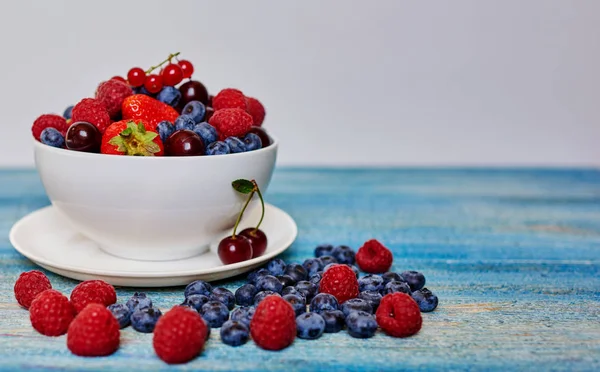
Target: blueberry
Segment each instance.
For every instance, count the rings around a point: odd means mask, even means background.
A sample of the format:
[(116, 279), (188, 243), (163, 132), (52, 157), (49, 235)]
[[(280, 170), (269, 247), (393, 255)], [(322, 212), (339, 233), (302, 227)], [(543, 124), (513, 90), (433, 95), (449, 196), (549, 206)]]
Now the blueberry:
[(174, 122), (175, 128), (176, 131), (181, 130), (193, 130), (193, 128), (196, 124), (192, 118), (188, 116), (184, 115), (180, 115)]
[(384, 288), (384, 284), (383, 279), (381, 276), (373, 274), (368, 274), (363, 277), (358, 279), (359, 289), (361, 291), (380, 291)]
[(112, 313), (115, 318), (116, 318), (121, 329), (126, 327), (130, 324), (130, 320), (131, 312), (126, 304), (112, 304), (107, 307)]
[(357, 266), (353, 265), (348, 265), (353, 271), (355, 273), (357, 278), (361, 277), (360, 276), (360, 272)]
[(152, 333), (156, 324), (158, 320), (162, 315), (161, 311), (159, 309), (151, 308), (142, 308), (144, 309), (139, 309), (133, 312), (130, 317), (131, 324), (134, 329), (139, 332), (146, 333)]
[(220, 141), (217, 141), (210, 144), (206, 147), (206, 155), (223, 155), (231, 153), (231, 151), (228, 145), (224, 142)]
[(231, 311), (235, 306), (235, 297), (233, 293), (225, 288), (219, 287), (214, 289), (209, 297), (211, 301), (218, 301), (224, 304)]
[(302, 265), (306, 270), (309, 276), (309, 277), (320, 271), (321, 267), (321, 262), (319, 259), (315, 258), (307, 258)]
[(186, 286), (184, 293), (185, 297), (188, 297), (189, 295), (196, 294), (201, 294), (206, 296), (210, 296), (210, 294), (212, 291), (212, 286), (208, 283), (204, 281), (200, 280), (193, 282)]
[(309, 281), (313, 283), (318, 286), (319, 285), (322, 278), (322, 274), (318, 273), (313, 274), (315, 275), (310, 276)]
[(162, 121), (157, 125), (156, 129), (160, 137), (162, 142), (165, 143), (168, 138), (174, 133), (175, 129), (175, 128), (171, 122), (164, 120), (166, 121)]
[(259, 304), (264, 298), (271, 295), (275, 295), (281, 297), (281, 295), (276, 292), (268, 291), (261, 291), (256, 294), (254, 298), (254, 304), (255, 306)]
[(283, 286), (279, 280), (275, 277), (271, 275), (265, 275), (260, 278), (257, 282), (256, 287), (258, 291), (270, 291), (275, 292), (280, 294), (283, 288)]
[(321, 262), (321, 266), (323, 269), (328, 265), (337, 263), (337, 261), (333, 256), (325, 255), (318, 258)]
[(292, 294), (299, 295), (303, 297), (304, 297), (302, 293), (301, 293), (293, 286), (286, 286), (288, 287), (284, 287), (281, 293), (282, 296), (284, 296), (288, 294)]
[(231, 312), (231, 316), (230, 319), (234, 321), (237, 321), (243, 323), (247, 326), (249, 327), (253, 316), (255, 311), (255, 307), (251, 307), (244, 306), (236, 308)]
[(180, 91), (176, 88), (171, 86), (166, 86), (157, 94), (156, 98), (157, 100), (166, 104), (172, 107), (177, 106), (180, 101), (182, 96)]
[(220, 332), (221, 339), (223, 343), (232, 346), (239, 346), (244, 344), (248, 341), (249, 337), (249, 330), (247, 326), (243, 323), (236, 321), (229, 320), (222, 325)]
[(277, 258), (275, 258), (267, 263), (266, 268), (271, 274), (271, 275), (276, 276), (283, 275), (287, 266), (284, 260)]
[(332, 245), (328, 244), (324, 244), (316, 247), (314, 251), (314, 256), (318, 258), (322, 256), (330, 256), (332, 252), (334, 247)]
[(41, 142), (49, 146), (60, 148), (64, 147), (65, 140), (63, 135), (59, 131), (54, 128), (48, 127), (41, 132), (40, 139)]
[(248, 306), (252, 305), (254, 301), (254, 296), (259, 292), (253, 284), (247, 283), (242, 286), (236, 290), (235, 295), (236, 303), (241, 306)]
[(256, 285), (257, 280), (261, 277), (265, 275), (270, 275), (270, 273), (267, 269), (261, 268), (261, 269), (254, 271), (253, 271), (249, 274), (247, 278), (247, 282), (251, 284)]
[(297, 294), (288, 294), (282, 297), (287, 301), (287, 302), (291, 304), (294, 309), (296, 316), (297, 316), (306, 312), (306, 304), (305, 300), (301, 295)]
[(181, 112), (182, 115), (187, 115), (191, 117), (196, 123), (201, 123), (205, 116), (206, 108), (202, 102), (196, 101), (189, 101), (183, 108)]
[(276, 276), (277, 278), (282, 284), (284, 288), (286, 287), (295, 285), (296, 282), (291, 276), (287, 275), (283, 274), (285, 275), (280, 275)]
[(146, 293), (140, 292), (135, 292), (132, 297), (127, 300), (126, 305), (129, 308), (130, 312), (133, 312), (140, 309), (148, 308), (152, 308), (152, 303), (151, 299), (147, 297)]
[(141, 87), (133, 88), (134, 95), (135, 94), (143, 94), (151, 97), (155, 97), (155, 95), (151, 93), (142, 85)]
[(246, 151), (251, 151), (259, 149), (262, 147), (262, 143), (260, 137), (257, 135), (253, 133), (249, 133), (244, 136), (243, 141), (245, 143), (246, 147)]
[(297, 333), (297, 337), (304, 339), (316, 339), (320, 337), (324, 332), (325, 328), (325, 321), (322, 316), (316, 313), (305, 313), (300, 315), (296, 317)]
[(68, 106), (64, 111), (62, 116), (66, 119), (71, 119), (72, 115), (72, 110), (74, 106), (72, 105), (70, 106)]
[(215, 143), (218, 139), (218, 135), (216, 129), (211, 125), (205, 122), (200, 123), (195, 125), (192, 130), (202, 139), (206, 147), (213, 143)]
[(285, 274), (288, 275), (293, 278), (296, 282), (304, 280), (308, 279), (307, 278), (307, 272), (305, 268), (301, 265), (294, 263), (287, 265), (286, 269), (285, 270)]
[(199, 312), (204, 304), (210, 301), (210, 298), (204, 295), (198, 294), (194, 294), (188, 296), (181, 305), (186, 306), (187, 306), (194, 309)]
[(318, 288), (315, 284), (309, 281), (298, 281), (295, 287), (297, 291), (301, 293), (307, 301), (311, 301), (316, 294), (317, 294)]
[(337, 299), (333, 295), (325, 293), (320, 293), (313, 298), (310, 303), (310, 311), (319, 313), (324, 311), (335, 310), (339, 310), (339, 305)]
[(405, 282), (404, 278), (401, 275), (394, 272), (387, 272), (381, 275), (381, 276), (384, 281), (384, 285), (391, 281), (396, 281)]
[(367, 290), (360, 293), (358, 297), (359, 298), (364, 300), (370, 304), (374, 311), (377, 309), (382, 298), (382, 296), (380, 292)]
[(423, 288), (412, 292), (412, 296), (419, 306), (421, 312), (430, 312), (436, 309), (439, 301), (437, 296), (425, 287)]
[(244, 152), (246, 151), (246, 147), (245, 143), (238, 138), (236, 137), (229, 137), (224, 140), (224, 142), (229, 146), (231, 154), (232, 153), (239, 153)]
[(332, 251), (331, 255), (336, 259), (338, 263), (351, 265), (355, 263), (355, 252), (349, 247), (345, 245), (336, 246)]
[(345, 324), (345, 317), (342, 311), (338, 310), (327, 310), (319, 313), (323, 318), (325, 322), (325, 333), (336, 333), (342, 330)]
[(414, 291), (418, 290), (424, 287), (426, 282), (426, 280), (423, 274), (419, 272), (415, 271), (406, 271), (401, 274), (401, 275), (408, 284), (409, 285), (411, 290)]
[(323, 272), (326, 272), (327, 270), (335, 265), (338, 265), (335, 263), (331, 263), (329, 264), (328, 264), (324, 267)]
[(404, 282), (395, 281), (391, 281), (386, 284), (383, 290), (384, 295), (392, 293), (399, 292), (406, 293), (410, 295), (411, 294), (411, 290), (408, 284)]
[(352, 312), (361, 311), (371, 314), (373, 314), (373, 309), (371, 305), (365, 300), (358, 298), (353, 298), (355, 299), (350, 299), (341, 304), (340, 309), (346, 317)]
[(203, 305), (200, 312), (203, 318), (206, 322), (211, 328), (217, 328), (221, 327), (223, 323), (229, 319), (229, 310), (222, 302), (218, 301), (210, 301)]
[(353, 311), (345, 318), (345, 322), (347, 326), (349, 335), (356, 338), (369, 338), (375, 335), (378, 326), (374, 316), (366, 312), (362, 311)]

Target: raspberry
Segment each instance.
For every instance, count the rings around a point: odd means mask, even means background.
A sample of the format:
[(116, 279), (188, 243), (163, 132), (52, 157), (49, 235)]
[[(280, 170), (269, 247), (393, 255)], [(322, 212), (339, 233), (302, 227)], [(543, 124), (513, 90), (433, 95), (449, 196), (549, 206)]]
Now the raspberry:
[(32, 303), (30, 307), (30, 318), (33, 328), (40, 333), (47, 336), (59, 336), (66, 333), (75, 315), (73, 307), (66, 296), (57, 291), (52, 289), (48, 289), (37, 296)]
[(222, 109), (235, 108), (241, 109), (245, 111), (247, 107), (246, 104), (246, 99), (243, 93), (239, 90), (231, 88), (227, 88), (220, 91), (212, 100), (212, 106), (215, 112)]
[(107, 308), (100, 304), (90, 304), (78, 314), (69, 327), (67, 335), (67, 346), (73, 354), (81, 356), (104, 356), (112, 354), (118, 349), (120, 342), (120, 328), (117, 320)]
[(255, 343), (260, 347), (267, 350), (280, 350), (285, 348), (292, 344), (297, 332), (294, 308), (286, 301), (278, 296), (272, 295), (267, 297), (257, 306), (251, 321), (250, 326), (251, 335)]
[(422, 318), (418, 304), (408, 294), (397, 292), (384, 296), (380, 303), (376, 313), (376, 319), (379, 326), (387, 334), (394, 337), (408, 337), (418, 332), (422, 325)]
[(356, 262), (361, 270), (370, 273), (382, 273), (388, 271), (391, 267), (393, 260), (393, 256), (391, 251), (385, 247), (378, 241), (373, 238), (365, 243), (358, 251), (356, 255)]
[(70, 126), (65, 119), (61, 116), (53, 114), (44, 114), (37, 118), (34, 122), (32, 126), (32, 133), (35, 139), (39, 141), (41, 133), (44, 129), (49, 128), (54, 128), (60, 132), (64, 136)]
[(169, 364), (184, 363), (189, 361), (196, 357), (203, 349), (208, 332), (208, 328), (200, 315), (196, 311), (184, 306), (175, 306), (163, 316), (159, 320), (154, 330), (153, 341), (153, 346), (156, 353), (163, 361)]
[(89, 303), (97, 303), (106, 306), (116, 303), (116, 293), (114, 287), (107, 283), (101, 280), (91, 280), (89, 281), (85, 281), (77, 285), (73, 290), (70, 296), (70, 299), (77, 313), (81, 312)]
[(327, 293), (333, 295), (337, 299), (340, 304), (350, 299), (358, 297), (359, 291), (359, 285), (355, 273), (349, 266), (340, 264), (335, 264), (325, 271), (320, 282), (319, 293)]
[(21, 273), (14, 286), (15, 298), (20, 305), (28, 309), (37, 295), (46, 290), (52, 288), (50, 281), (42, 272), (33, 269), (32, 271)]
[(256, 99), (251, 97), (246, 97), (246, 111), (252, 116), (254, 125), (257, 126), (261, 126), (264, 120), (265, 116), (265, 109), (261, 102)]
[(91, 98), (85, 98), (75, 105), (72, 111), (72, 122), (83, 121), (88, 122), (96, 126), (102, 134), (105, 130), (111, 123), (110, 117), (103, 103), (99, 100)]
[(233, 108), (229, 109), (223, 109), (215, 112), (208, 122), (216, 128), (219, 134), (219, 138), (222, 140), (232, 136), (238, 137), (244, 135), (249, 131), (253, 124), (253, 120), (251, 116), (243, 110), (238, 108)]
[(105, 107), (109, 115), (113, 119), (118, 118), (121, 112), (121, 107), (123, 102), (126, 97), (133, 95), (133, 91), (127, 84), (115, 79), (111, 79), (100, 84), (97, 89), (96, 93), (96, 97)]

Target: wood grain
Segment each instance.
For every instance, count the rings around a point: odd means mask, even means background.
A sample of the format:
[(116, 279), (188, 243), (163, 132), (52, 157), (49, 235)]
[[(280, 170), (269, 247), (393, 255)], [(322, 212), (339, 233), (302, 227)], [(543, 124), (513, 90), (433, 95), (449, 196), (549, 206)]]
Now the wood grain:
[[(36, 173), (29, 170), (0, 170), (0, 370), (28, 369), (113, 370), (148, 370), (171, 369), (192, 370), (315, 371), (320, 370), (375, 371), (405, 370), (600, 371), (600, 170), (380, 169), (278, 169), (266, 199), (285, 210), (298, 222), (300, 236), (283, 258), (290, 261), (300, 261), (312, 255), (313, 247), (321, 243), (347, 244), (357, 249), (368, 238), (378, 238), (394, 251), (394, 270), (416, 269), (425, 273), (428, 287), (440, 296), (440, 306), (434, 313), (424, 314), (424, 327), (417, 336), (406, 339), (394, 339), (379, 333), (371, 340), (353, 339), (344, 332), (324, 336), (318, 341), (297, 340), (293, 347), (279, 353), (259, 350), (252, 342), (236, 349), (220, 343), (218, 330), (214, 330), (202, 356), (184, 366), (168, 367), (154, 356), (150, 336), (127, 329), (122, 332), (122, 348), (112, 357), (87, 359), (72, 356), (66, 348), (64, 337), (48, 338), (38, 335), (30, 326), (27, 312), (16, 305), (12, 291), (14, 281), (20, 272), (35, 268), (32, 263), (18, 254), (8, 242), (8, 231), (15, 221), (26, 214), (49, 203)], [(182, 301), (182, 288), (148, 289), (150, 296), (159, 307), (166, 309)], [(55, 288), (67, 294), (77, 282), (49, 274)], [(241, 283), (241, 278), (215, 284), (234, 289)], [(124, 299), (132, 293), (132, 289), (118, 288), (119, 298)]]

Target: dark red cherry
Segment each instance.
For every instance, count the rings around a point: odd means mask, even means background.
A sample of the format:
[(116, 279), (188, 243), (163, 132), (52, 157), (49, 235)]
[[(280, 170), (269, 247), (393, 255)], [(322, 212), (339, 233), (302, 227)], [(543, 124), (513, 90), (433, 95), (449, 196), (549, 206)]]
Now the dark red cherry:
[(66, 133), (65, 142), (67, 149), (77, 151), (99, 153), (101, 141), (102, 136), (97, 127), (88, 122), (80, 121), (72, 123)]
[(253, 249), (250, 240), (245, 237), (237, 234), (235, 237), (229, 236), (221, 240), (218, 246), (218, 253), (219, 257), (224, 264), (231, 264), (240, 262), (251, 259), (253, 256)]
[(262, 149), (270, 145), (271, 141), (269, 136), (266, 131), (262, 128), (257, 126), (252, 126), (250, 130), (249, 129), (249, 133), (253, 133), (259, 136), (261, 140), (262, 145)]
[(254, 228), (246, 228), (238, 234), (245, 237), (250, 241), (253, 250), (253, 254), (252, 258), (258, 257), (264, 254), (266, 250), (268, 241), (266, 234), (262, 230)]
[(191, 80), (186, 82), (179, 87), (182, 96), (181, 99), (181, 103), (184, 105), (189, 102), (194, 100), (202, 102), (205, 106), (209, 103), (209, 98), (207, 90), (203, 84), (198, 81)]
[(203, 140), (194, 132), (190, 130), (178, 130), (168, 137), (165, 143), (165, 153), (169, 156), (197, 156), (205, 154), (205, 146)]

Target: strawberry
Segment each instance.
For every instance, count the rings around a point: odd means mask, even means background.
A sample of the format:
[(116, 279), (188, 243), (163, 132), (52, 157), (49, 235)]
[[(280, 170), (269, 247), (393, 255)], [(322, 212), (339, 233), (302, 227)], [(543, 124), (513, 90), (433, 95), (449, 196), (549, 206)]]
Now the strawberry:
[(154, 130), (152, 126), (141, 120), (136, 119), (137, 123), (132, 120), (121, 120), (110, 125), (103, 134), (101, 146), (101, 153), (105, 154), (120, 155), (151, 156), (160, 156), (164, 155), (164, 147), (159, 135)]
[(149, 125), (148, 130), (154, 131), (157, 125), (162, 121), (174, 122), (179, 115), (175, 109), (168, 105), (144, 94), (135, 94), (124, 99), (122, 105), (122, 119), (132, 119), (136, 121), (140, 120)]

